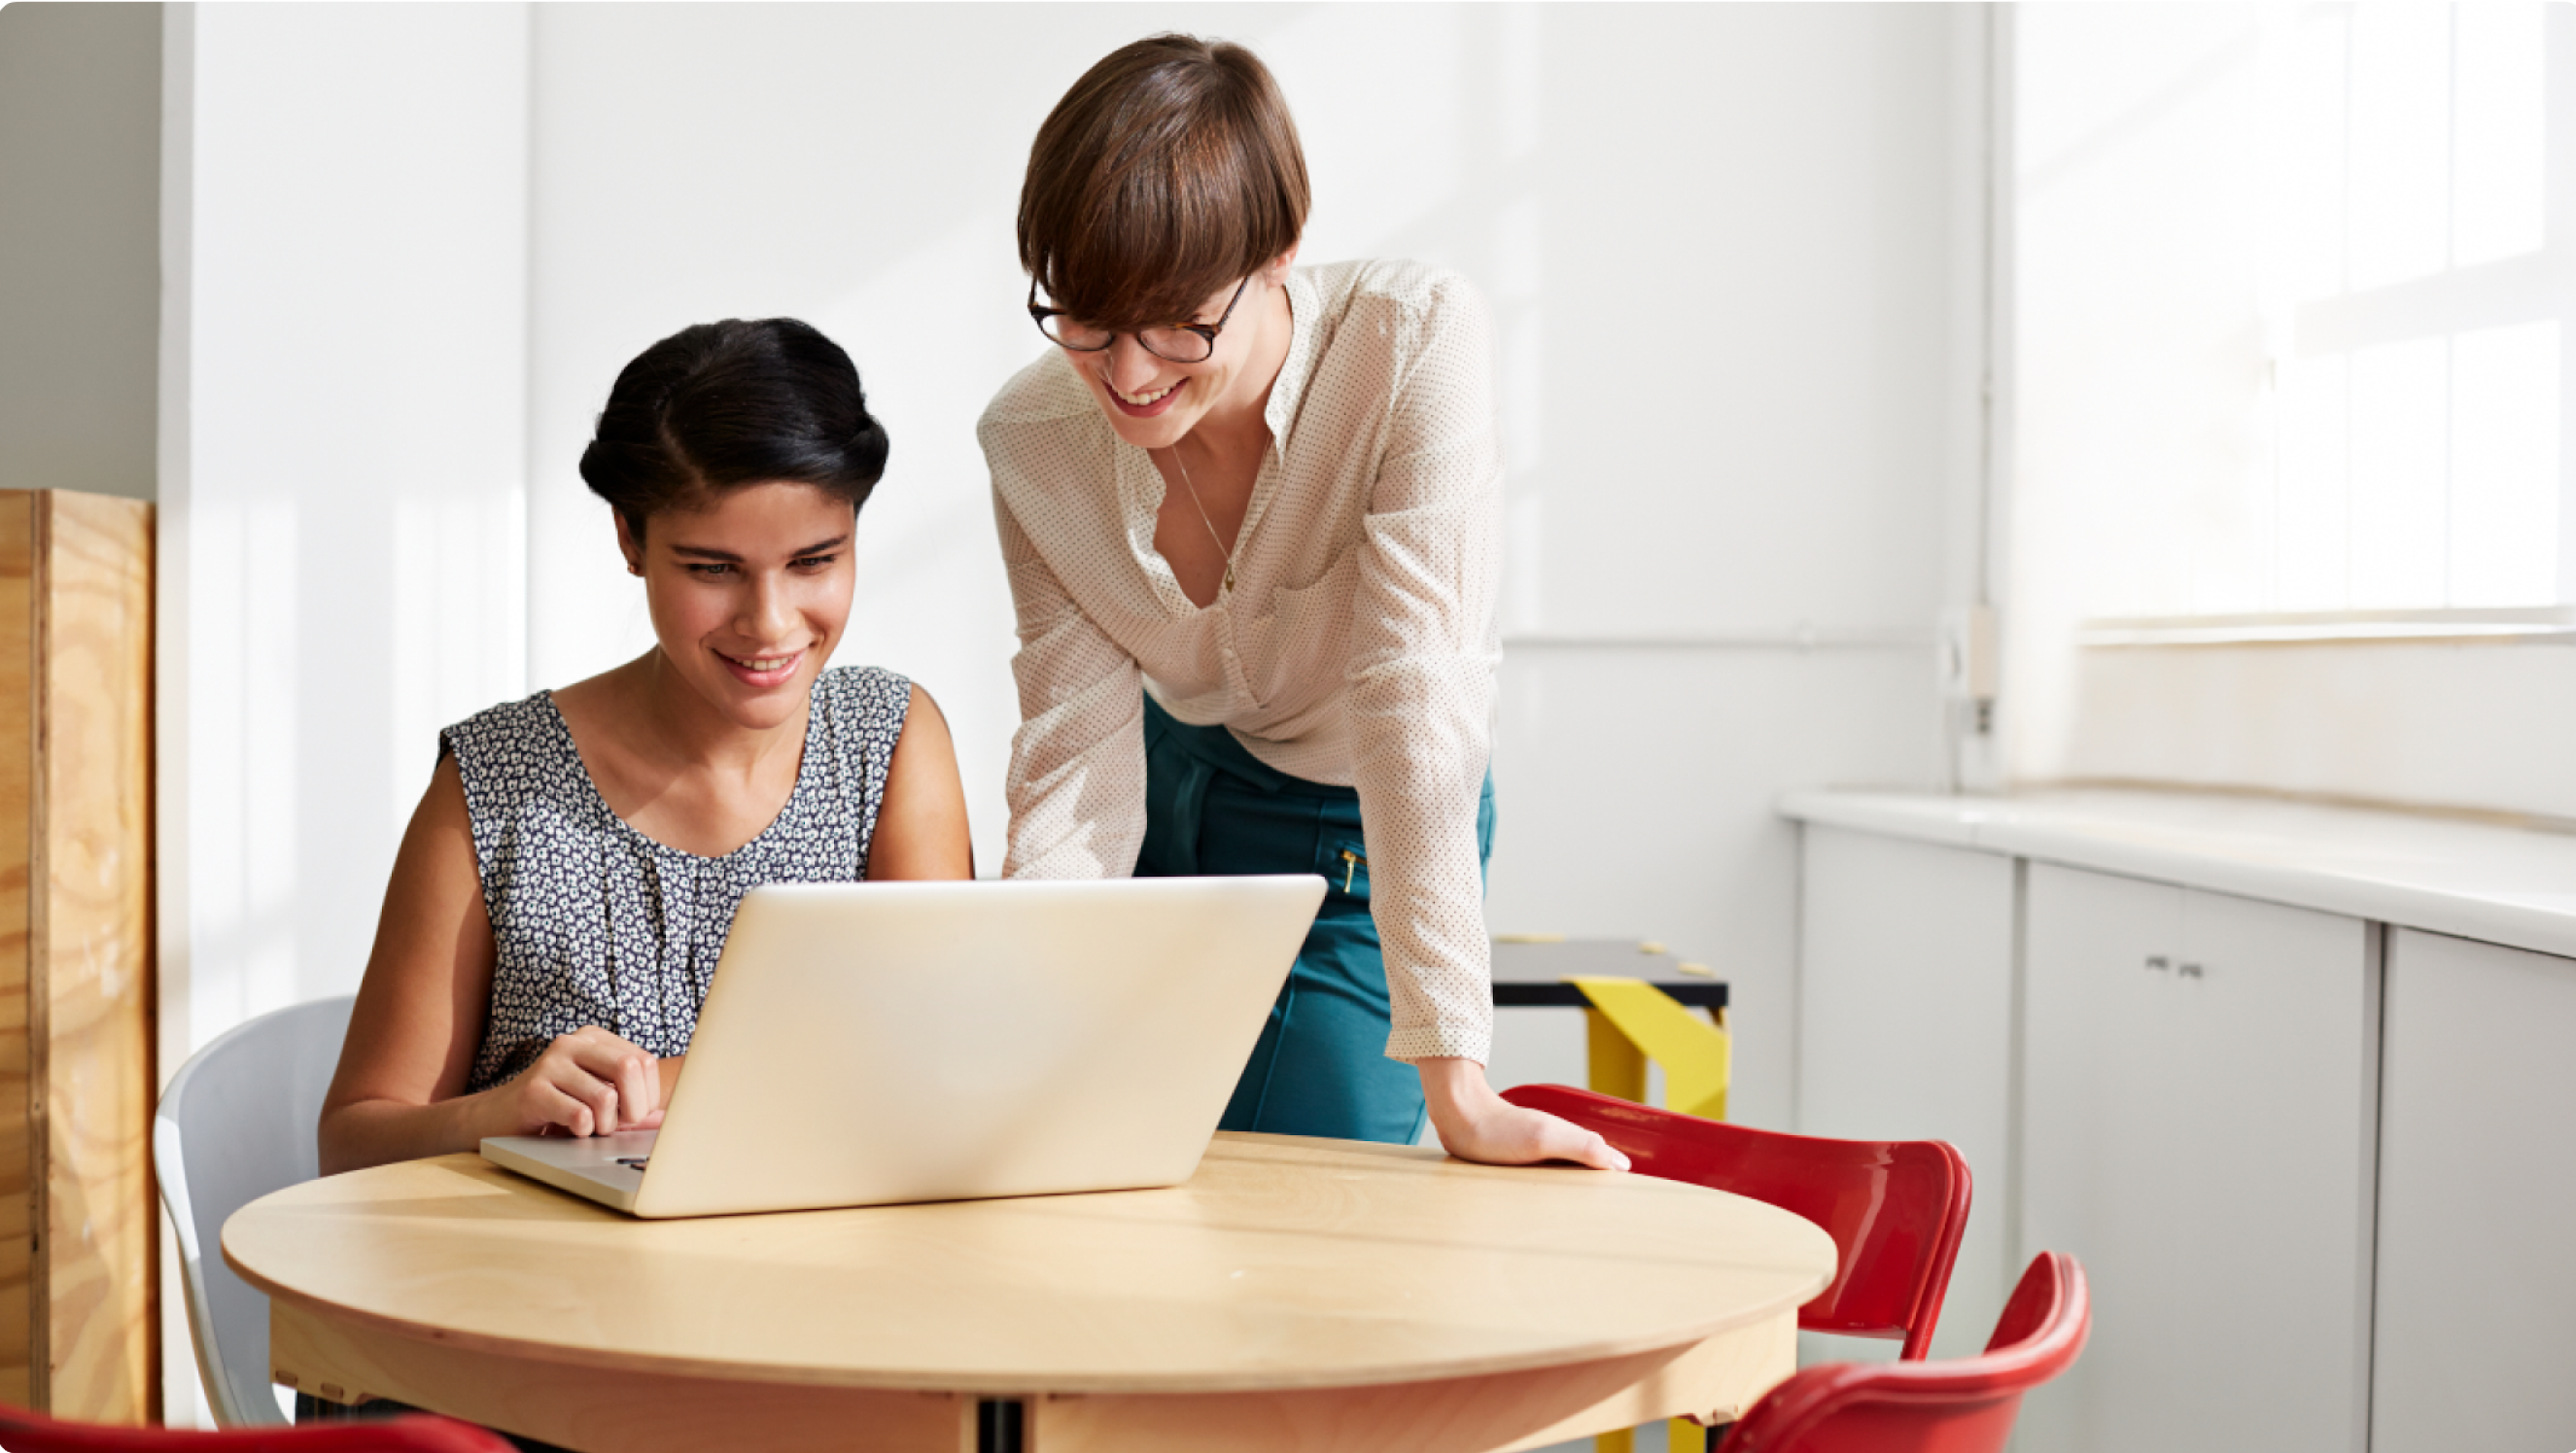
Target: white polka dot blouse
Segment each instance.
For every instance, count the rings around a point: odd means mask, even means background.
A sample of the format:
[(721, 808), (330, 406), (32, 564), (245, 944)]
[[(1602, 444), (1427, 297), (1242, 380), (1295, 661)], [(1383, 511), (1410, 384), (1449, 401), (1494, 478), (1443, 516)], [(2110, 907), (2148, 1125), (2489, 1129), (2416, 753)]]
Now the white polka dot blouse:
[(1223, 724), (1263, 763), (1293, 776), (1357, 789), (1393, 1008), (1390, 1057), (1488, 1056), (1493, 1011), (1475, 817), (1489, 759), (1500, 645), (1496, 622), (1501, 501), (1493, 322), (1484, 300), (1457, 274), (1409, 262), (1359, 262), (1293, 269), (1287, 288), (1294, 331), (1265, 412), (1272, 436), (1237, 543), (1235, 587), (1203, 610), (1190, 602), (1152, 543), (1164, 485), (1146, 453), (1119, 439), (1066, 359), (1052, 349), (1009, 380), (978, 423), (1017, 617), (1020, 718), (1008, 768), (1008, 877), (1120, 877), (1133, 871), (1146, 822), (1142, 690), (1186, 724)]

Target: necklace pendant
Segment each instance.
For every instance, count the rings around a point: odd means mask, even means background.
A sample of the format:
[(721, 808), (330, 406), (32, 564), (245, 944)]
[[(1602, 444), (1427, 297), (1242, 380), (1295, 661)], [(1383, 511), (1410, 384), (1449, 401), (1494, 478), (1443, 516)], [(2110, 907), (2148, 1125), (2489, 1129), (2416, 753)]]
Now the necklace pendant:
[(1229, 561), (1227, 565), (1222, 585), (1222, 591), (1230, 593), (1235, 585), (1235, 576), (1233, 564)]

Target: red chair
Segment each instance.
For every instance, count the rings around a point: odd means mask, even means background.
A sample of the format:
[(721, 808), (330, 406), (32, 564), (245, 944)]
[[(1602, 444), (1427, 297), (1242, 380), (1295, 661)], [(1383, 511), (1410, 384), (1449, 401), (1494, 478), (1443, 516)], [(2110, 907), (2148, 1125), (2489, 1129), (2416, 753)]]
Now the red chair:
[(2005, 1447), (2025, 1392), (2061, 1374), (2077, 1357), (2089, 1332), (2089, 1294), (2081, 1267), (2070, 1255), (2042, 1252), (2025, 1271), (1982, 1355), (1963, 1359), (1882, 1364), (1826, 1364), (1800, 1371), (1765, 1395), (1731, 1428), (1718, 1453), (1997, 1453)]
[(1915, 1361), (1927, 1355), (1970, 1207), (1972, 1177), (1962, 1156), (1946, 1142), (1847, 1141), (1765, 1131), (1687, 1116), (1561, 1085), (1525, 1085), (1506, 1090), (1502, 1098), (1594, 1130), (1629, 1157), (1635, 1172), (1727, 1190), (1789, 1210), (1817, 1224), (1834, 1239), (1839, 1257), (1834, 1281), (1799, 1311), (1801, 1329), (1864, 1337), (1904, 1339), (1900, 1357)]
[(426, 1414), (412, 1414), (381, 1420), (351, 1420), (299, 1426), (202, 1431), (65, 1422), (22, 1409), (0, 1406), (0, 1447), (11, 1453), (515, 1453), (513, 1445), (500, 1436), (461, 1422)]

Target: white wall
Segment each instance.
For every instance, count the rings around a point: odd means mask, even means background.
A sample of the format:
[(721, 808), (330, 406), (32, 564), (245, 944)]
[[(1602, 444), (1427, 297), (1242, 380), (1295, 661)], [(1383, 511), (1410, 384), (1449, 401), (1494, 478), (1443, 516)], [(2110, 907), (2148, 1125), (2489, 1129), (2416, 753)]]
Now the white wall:
[(438, 726), (522, 688), (521, 571), (527, 13), (519, 6), (242, 6), (171, 7), (170, 70), (191, 130), (171, 206), (189, 219), (165, 333), (181, 377), (164, 402), (164, 552), (186, 572), (164, 585), (165, 656), (177, 672), (161, 715), (166, 926), (164, 1025), (189, 1042), (253, 1013), (356, 986), (396, 841), (434, 761)]
[[(1953, 538), (1954, 497), (1975, 485), (1974, 352), (1977, 198), (1959, 187), (1963, 95), (1976, 100), (1979, 14), (1933, 7), (730, 7), (543, 6), (536, 14), (530, 417), (530, 666), (534, 685), (576, 680), (647, 645), (639, 597), (574, 466), (616, 368), (657, 336), (714, 316), (803, 315), (849, 348), (894, 438), (891, 470), (862, 520), (860, 597), (843, 658), (894, 665), (935, 692), (957, 730), (982, 866), (1000, 862), (1012, 636), (972, 421), (999, 382), (1041, 347), (1022, 314), (1011, 227), (1027, 144), (1044, 112), (1091, 60), (1136, 36), (1171, 27), (1243, 40), (1264, 54), (1297, 110), (1317, 191), (1305, 258), (1408, 254), (1462, 267), (1503, 311), (1511, 573), (1491, 916), (1500, 928), (1655, 935), (1729, 973), (1742, 1009), (1741, 1114), (1778, 1123), (1788, 1112), (1795, 838), (1768, 810), (1779, 788), (1822, 781), (1935, 783), (1943, 772), (1927, 645), (1940, 604), (1973, 592)], [(1505, 1015), (1499, 1078), (1581, 1077), (1577, 1031)]]
[(0, 8), (0, 260), (0, 489), (64, 488), (148, 498), (154, 494), (160, 163), (161, 18), (157, 5), (21, 4)]
[[(357, 986), (401, 824), (428, 780), (438, 726), (523, 688), (527, 10), (518, 6), (223, 6), (167, 7), (160, 502), (159, 829), (162, 1071), (243, 1017)], [(165, 1346), (169, 1415), (185, 1421), (196, 1393), (183, 1330)]]

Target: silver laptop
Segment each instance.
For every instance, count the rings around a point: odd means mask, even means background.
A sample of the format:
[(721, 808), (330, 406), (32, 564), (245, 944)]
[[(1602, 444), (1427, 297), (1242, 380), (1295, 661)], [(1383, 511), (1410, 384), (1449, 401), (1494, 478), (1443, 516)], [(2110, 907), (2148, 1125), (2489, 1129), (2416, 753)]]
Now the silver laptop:
[(742, 901), (661, 1128), (580, 1139), (521, 1136), (484, 1139), (481, 1154), (498, 1165), (641, 1217), (673, 1217), (1178, 1185), (1194, 1172), (1324, 895), (1321, 877), (1294, 875), (1092, 881), (771, 885)]

